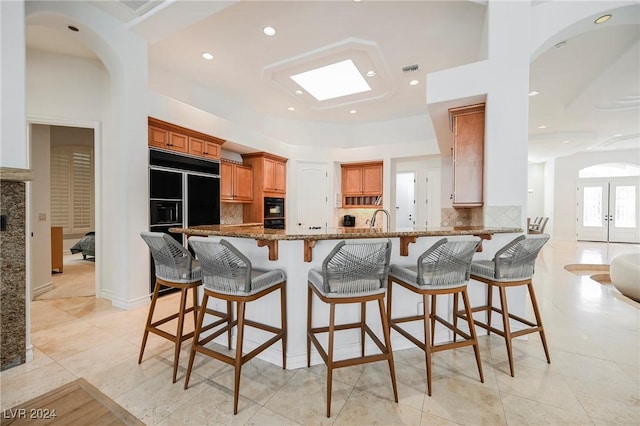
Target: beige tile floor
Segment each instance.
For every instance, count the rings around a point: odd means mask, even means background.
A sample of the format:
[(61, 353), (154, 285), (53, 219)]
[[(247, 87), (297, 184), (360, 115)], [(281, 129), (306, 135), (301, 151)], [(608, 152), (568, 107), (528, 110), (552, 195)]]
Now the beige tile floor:
[[(325, 417), (326, 370), (323, 365), (289, 371), (255, 358), (243, 368), (238, 415), (232, 415), (232, 393), (233, 373), (230, 366), (202, 356), (197, 357), (189, 389), (182, 389), (189, 344), (182, 351), (178, 383), (171, 384), (172, 347), (170, 343), (151, 335), (142, 365), (136, 363), (147, 308), (125, 311), (111, 307), (108, 301), (89, 297), (34, 301), (32, 305), (32, 340), (35, 356), (33, 361), (1, 373), (1, 409), (7, 409), (82, 376), (148, 425), (205, 424), (282, 425), (350, 424), (419, 425), (433, 424), (488, 425), (640, 425), (640, 305), (623, 296), (610, 285), (601, 285), (587, 276), (565, 271), (564, 265), (575, 263), (606, 264), (618, 253), (640, 251), (638, 245), (551, 242), (544, 248), (539, 257), (534, 281), (550, 347), (552, 363), (547, 365), (538, 335), (515, 342), (516, 377), (510, 377), (503, 340), (494, 336), (481, 338), (481, 352), (486, 383), (479, 383), (471, 348), (435, 353), (433, 360), (433, 397), (426, 396), (424, 354), (415, 348), (395, 352), (399, 403), (394, 403), (386, 364), (378, 363), (338, 370), (334, 373), (332, 418)], [(173, 309), (172, 296), (167, 296), (160, 305), (160, 309)]]

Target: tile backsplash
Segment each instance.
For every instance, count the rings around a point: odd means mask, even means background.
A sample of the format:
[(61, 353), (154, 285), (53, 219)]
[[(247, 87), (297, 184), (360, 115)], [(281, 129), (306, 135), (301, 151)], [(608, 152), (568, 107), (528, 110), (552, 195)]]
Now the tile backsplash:
[(441, 208), (441, 226), (445, 227), (462, 226), (482, 226), (483, 222), (482, 207), (476, 207), (472, 208), (460, 208), (456, 209), (452, 208)]
[(221, 203), (220, 216), (220, 223), (225, 225), (238, 224), (243, 223), (243, 204), (233, 203)]
[(522, 206), (486, 206), (484, 209), (484, 225), (488, 227), (513, 227), (518, 228), (522, 227)]

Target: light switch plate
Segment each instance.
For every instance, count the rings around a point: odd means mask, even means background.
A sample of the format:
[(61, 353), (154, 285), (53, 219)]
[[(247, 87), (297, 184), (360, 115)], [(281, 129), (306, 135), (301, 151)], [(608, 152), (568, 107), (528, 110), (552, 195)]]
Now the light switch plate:
[(47, 214), (45, 213), (39, 213), (39, 221), (46, 221), (47, 219)]

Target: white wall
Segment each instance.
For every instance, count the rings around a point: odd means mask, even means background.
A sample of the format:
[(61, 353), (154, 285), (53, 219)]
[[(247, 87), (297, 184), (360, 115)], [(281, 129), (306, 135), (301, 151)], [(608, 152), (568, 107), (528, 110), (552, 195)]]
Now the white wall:
[(24, 95), (25, 75), (25, 45), (24, 22), (24, 3), (20, 1), (0, 1), (0, 63), (2, 67), (0, 74), (0, 129), (0, 166), (24, 169), (28, 168), (28, 146), (26, 138), (25, 99)]
[(545, 216), (544, 211), (545, 189), (545, 182), (544, 177), (545, 165), (542, 163), (538, 164), (528, 164), (528, 190), (527, 216), (533, 220), (536, 217)]
[[(32, 125), (30, 129), (31, 151), (31, 158), (30, 163), (33, 174), (33, 180), (30, 185), (30, 215), (28, 219), (31, 225), (32, 236), (30, 240), (31, 244), (31, 296), (37, 295), (52, 285), (51, 270), (51, 252), (50, 189), (50, 126), (44, 125)], [(38, 218), (43, 213), (46, 219), (42, 221)]]
[(554, 222), (547, 224), (553, 226), (554, 239), (568, 241), (576, 241), (576, 220), (577, 214), (576, 210), (578, 173), (580, 169), (597, 164), (616, 162), (640, 165), (640, 149), (638, 150), (587, 152), (581, 153), (555, 160), (553, 185), (554, 191), (553, 201), (554, 207), (552, 217)]

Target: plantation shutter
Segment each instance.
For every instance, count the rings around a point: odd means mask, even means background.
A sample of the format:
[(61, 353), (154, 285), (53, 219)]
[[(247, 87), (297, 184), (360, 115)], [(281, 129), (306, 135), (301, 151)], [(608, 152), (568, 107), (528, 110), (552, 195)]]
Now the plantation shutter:
[(94, 230), (94, 182), (93, 149), (89, 147), (75, 146), (51, 148), (51, 186), (50, 190), (51, 204), (51, 220), (52, 226), (62, 226), (64, 234), (82, 234)]

